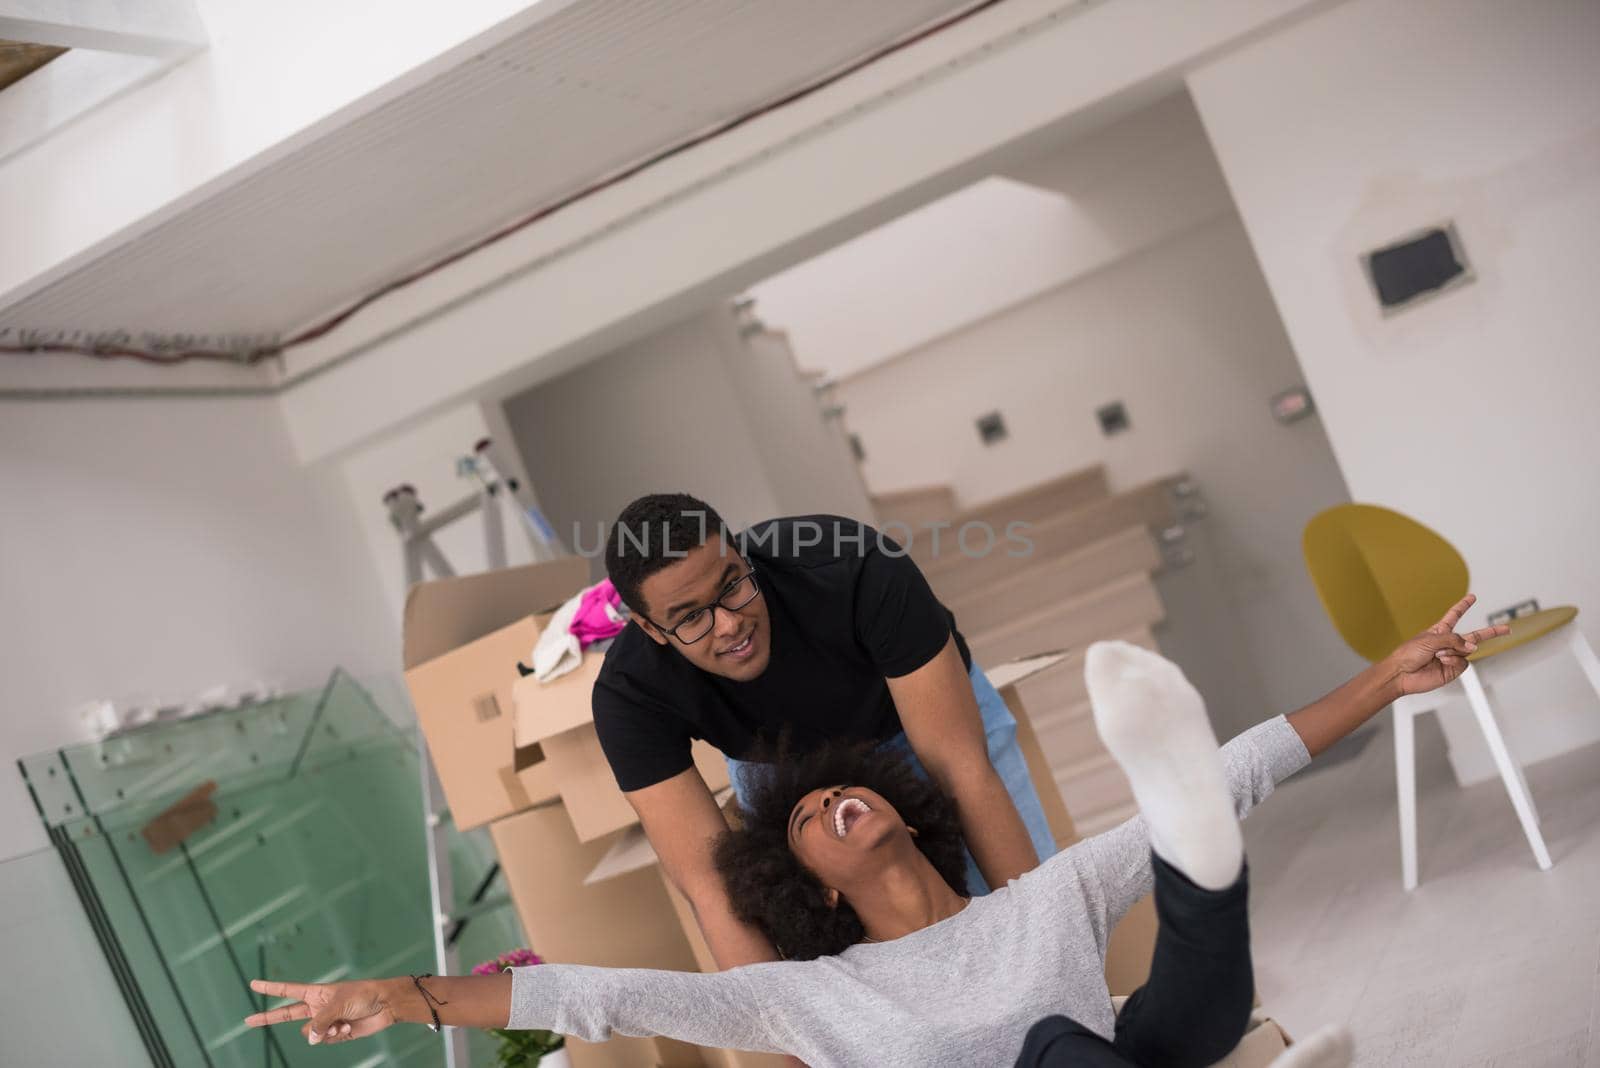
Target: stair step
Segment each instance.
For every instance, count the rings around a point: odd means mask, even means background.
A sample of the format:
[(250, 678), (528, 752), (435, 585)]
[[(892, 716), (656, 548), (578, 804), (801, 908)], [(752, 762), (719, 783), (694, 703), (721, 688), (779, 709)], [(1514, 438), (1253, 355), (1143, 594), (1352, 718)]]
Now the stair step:
[(1069, 768), (1054, 772), (1056, 783), (1075, 826), (1081, 829), (1085, 820), (1109, 808), (1125, 805), (1132, 801), (1131, 789), (1120, 768), (1108, 753), (1099, 757), (1076, 764)]
[(1109, 767), (1115, 765), (1115, 758), (1101, 746), (1099, 751), (1070, 762), (1059, 765), (1052, 765), (1052, 773), (1056, 778), (1075, 781), (1083, 779), (1099, 774)]
[(1038, 522), (1053, 515), (1065, 513), (1109, 496), (1110, 490), (1104, 466), (1097, 464), (992, 500), (966, 508), (951, 519), (955, 526), (974, 521), (987, 523), (1003, 536), (1006, 524), (1015, 521)]
[(1125, 803), (1112, 806), (1099, 812), (1085, 814), (1081, 820), (1074, 814), (1074, 825), (1080, 837), (1085, 838), (1107, 831), (1138, 815), (1138, 805), (1131, 800)]
[[(879, 529), (891, 522), (906, 524), (912, 531), (911, 545), (913, 558), (919, 542), (928, 536), (924, 529), (924, 524), (946, 521), (959, 510), (953, 489), (947, 485), (936, 485), (909, 488), (871, 496)], [(887, 535), (898, 540), (905, 540), (903, 531), (891, 527)]]
[(945, 603), (954, 614), (958, 628), (976, 633), (1086, 592), (1117, 577), (1132, 573), (1153, 573), (1160, 568), (1161, 556), (1147, 526), (1134, 525), (1066, 554), (1039, 561), (993, 583)]
[[(1172, 524), (1176, 518), (1172, 488), (1187, 477), (1181, 475), (1152, 481), (1136, 488), (1039, 521), (1019, 533), (1031, 543), (1027, 556), (1013, 556), (1002, 528), (998, 530), (994, 548), (982, 555), (968, 556), (960, 550), (954, 531), (942, 532), (938, 555), (932, 555), (932, 537), (919, 536), (913, 543), (911, 555), (920, 565), (937, 595), (947, 604), (1008, 578), (1043, 560), (1063, 556), (1137, 525), (1159, 530)], [(987, 543), (969, 539), (969, 545), (975, 552)]]
[(874, 495), (872, 499), (880, 524), (892, 521), (907, 522), (918, 535), (913, 546), (915, 556), (916, 542), (931, 542), (931, 537), (921, 529), (927, 522), (949, 522), (952, 532), (968, 522), (986, 523), (1002, 536), (1007, 523), (1015, 521), (1036, 522), (1049, 516), (1071, 510), (1108, 496), (1110, 492), (1104, 466), (1096, 464), (975, 505), (959, 507), (952, 488), (946, 485), (915, 487)]
[[(1066, 660), (1051, 669), (1032, 676), (1017, 684), (1017, 693), (1030, 718), (1037, 723), (1048, 722), (1051, 717), (1086, 700), (1088, 696), (1084, 675), (1084, 661), (1087, 645), (1071, 649)], [(1140, 626), (1103, 636), (1108, 639), (1125, 641), (1153, 651), (1159, 651), (1154, 635), (1148, 626)]]
[(996, 663), (1055, 650), (1074, 649), (1092, 641), (1143, 626), (1152, 626), (1165, 618), (1162, 603), (1149, 575), (1137, 572), (1086, 593), (980, 633), (965, 635), (973, 657), (980, 663)]
[(1041, 752), (1052, 769), (1067, 768), (1107, 753), (1094, 724), (1090, 702), (1085, 700), (1046, 719), (1033, 719), (1034, 730)]

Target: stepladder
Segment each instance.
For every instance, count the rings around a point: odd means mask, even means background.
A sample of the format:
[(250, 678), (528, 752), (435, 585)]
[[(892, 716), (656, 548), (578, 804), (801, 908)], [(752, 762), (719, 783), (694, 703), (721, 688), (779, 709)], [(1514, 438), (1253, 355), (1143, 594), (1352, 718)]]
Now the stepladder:
[[(483, 438), (456, 462), (456, 474), (472, 484), (471, 492), (424, 518), (424, 506), (415, 487), (407, 482), (386, 491), (382, 500), (402, 544), (402, 571), (408, 589), (432, 572), (434, 577), (447, 578), (457, 573), (434, 538), (441, 530), (477, 515), (482, 517), (484, 560), (489, 571), (507, 567), (506, 509), (514, 511), (536, 561), (565, 556), (564, 547), (522, 483), (508, 472), (491, 439)], [(458, 974), (461, 967), (455, 941), (466, 923), (474, 916), (505, 903), (508, 899), (487, 894), (500, 869), (494, 863), (464, 904), (459, 904), (452, 874), (449, 849), (451, 821), (443, 790), (424, 737), (418, 732), (417, 743), (436, 975)], [(441, 1029), (445, 1068), (467, 1068), (469, 1057), (466, 1031), (448, 1026)]]

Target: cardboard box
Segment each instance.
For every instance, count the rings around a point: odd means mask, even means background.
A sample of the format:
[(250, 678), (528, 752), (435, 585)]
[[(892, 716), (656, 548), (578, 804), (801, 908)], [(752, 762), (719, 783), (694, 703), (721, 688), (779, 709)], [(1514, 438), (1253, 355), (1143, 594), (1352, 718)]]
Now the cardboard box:
[[(584, 878), (614, 844), (609, 837), (581, 843), (563, 806), (558, 801), (495, 821), (489, 827), (515, 907), (531, 947), (548, 961), (614, 967), (638, 967), (685, 971), (697, 970), (695, 957), (656, 868), (650, 866), (586, 887)], [(567, 1044), (575, 1068), (696, 1068), (705, 1062), (698, 1047), (670, 1040), (617, 1036), (604, 1043), (592, 1044), (569, 1038)]]
[[(659, 867), (654, 868), (675, 912), (677, 919), (701, 971), (710, 972), (719, 970), (694, 917), (692, 909), (687, 899), (673, 887)], [(787, 1068), (790, 1059), (784, 1055), (738, 1050), (703, 1048), (701, 1053), (708, 1068)]]
[(1038, 743), (1028, 715), (1021, 700), (1018, 689), (1020, 683), (1058, 665), (1068, 657), (1066, 653), (1049, 653), (1004, 663), (985, 674), (1017, 721), (1017, 740), (1026, 762), (1058, 849), (1063, 849), (1079, 839), (1075, 826), (1056, 786), (1053, 775)]
[(588, 583), (588, 561), (575, 557), (482, 574), (420, 583), (408, 591), (403, 626), (403, 658), (406, 682), (456, 826), (464, 831), (558, 796), (553, 770), (539, 754), (525, 754), (522, 768), (515, 767), (513, 687), (520, 677), (514, 665), (529, 656), (540, 629), (532, 615), (554, 607)]
[[(605, 657), (588, 652), (575, 670), (545, 683), (529, 675), (513, 685), (512, 700), (515, 707), (515, 766), (535, 767), (540, 759), (547, 765), (555, 790), (559, 793), (580, 841), (591, 841), (638, 823), (637, 815), (616, 784), (593, 726), (591, 693)], [(713, 793), (730, 784), (725, 762), (719, 751), (698, 739), (690, 748), (694, 763)]]
[(559, 796), (552, 769), (540, 753), (518, 769), (512, 744), (512, 688), (517, 678), (516, 662), (526, 657), (539, 630), (531, 617), (501, 629), (406, 672), (405, 679), (456, 827), (466, 830)]
[[(531, 944), (548, 960), (566, 963), (711, 971), (717, 968), (686, 900), (671, 887), (638, 823), (590, 842), (579, 841), (561, 805), (555, 803), (496, 822), (490, 828), (518, 913)], [(668, 1040), (645, 1040), (620, 1036), (599, 1045), (568, 1039), (576, 1068), (640, 1068), (658, 1063), (669, 1068), (692, 1065), (708, 1068), (785, 1068), (788, 1059), (777, 1055), (696, 1047)], [(731, 805), (731, 787), (717, 793), (718, 805)]]
[[(586, 885), (606, 880), (619, 875), (651, 867), (658, 863), (658, 858), (641, 825), (636, 823), (607, 838), (611, 845), (600, 861), (584, 879)], [(735, 801), (731, 785), (713, 793), (713, 799), (733, 826), (735, 822), (730, 812)], [(691, 932), (691, 942), (695, 932)]]

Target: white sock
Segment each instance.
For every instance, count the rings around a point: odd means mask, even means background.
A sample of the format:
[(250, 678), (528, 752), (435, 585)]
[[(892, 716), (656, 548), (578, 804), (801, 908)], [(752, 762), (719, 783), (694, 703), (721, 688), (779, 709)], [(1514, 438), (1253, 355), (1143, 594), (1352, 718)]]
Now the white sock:
[(1127, 776), (1150, 833), (1153, 851), (1203, 889), (1222, 890), (1234, 884), (1244, 863), (1242, 839), (1214, 735), (1202, 699), (1176, 665), (1157, 654), (1123, 641), (1094, 642), (1087, 651), (1085, 673), (1098, 732)]
[(1271, 1068), (1346, 1068), (1351, 1064), (1353, 1056), (1353, 1041), (1348, 1031), (1339, 1025), (1327, 1025), (1303, 1040), (1297, 1041), (1285, 1052), (1271, 1062)]

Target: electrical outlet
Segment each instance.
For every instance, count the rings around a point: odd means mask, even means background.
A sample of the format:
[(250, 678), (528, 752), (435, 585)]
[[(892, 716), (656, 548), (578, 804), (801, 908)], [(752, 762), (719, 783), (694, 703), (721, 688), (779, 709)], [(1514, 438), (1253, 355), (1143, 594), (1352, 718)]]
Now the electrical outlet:
[(1531, 615), (1540, 611), (1538, 600), (1530, 598), (1509, 607), (1490, 613), (1488, 617), (1489, 626), (1494, 626)]
[(1270, 406), (1274, 418), (1282, 424), (1290, 424), (1310, 416), (1316, 410), (1313, 401), (1308, 391), (1303, 387), (1297, 387), (1279, 393), (1271, 398)]
[(1096, 418), (1104, 436), (1111, 436), (1125, 431), (1130, 428), (1130, 419), (1125, 405), (1120, 400), (1102, 406), (1096, 409)]
[(1384, 315), (1391, 315), (1475, 279), (1456, 227), (1452, 221), (1414, 232), (1385, 247), (1369, 251), (1361, 256), (1363, 267)]

